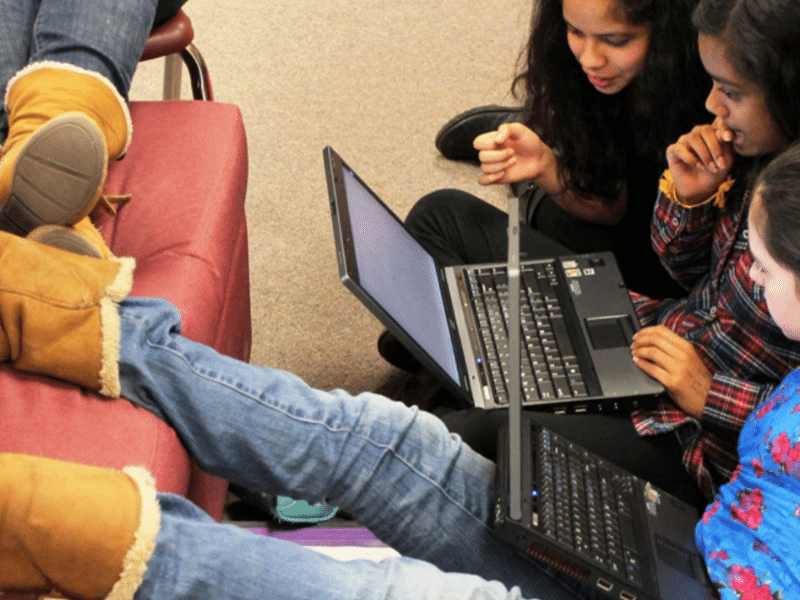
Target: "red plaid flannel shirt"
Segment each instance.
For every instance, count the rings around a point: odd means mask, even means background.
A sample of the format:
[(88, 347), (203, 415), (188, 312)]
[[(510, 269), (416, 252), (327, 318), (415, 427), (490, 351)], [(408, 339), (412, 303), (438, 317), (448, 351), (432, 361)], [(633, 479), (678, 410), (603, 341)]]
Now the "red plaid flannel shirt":
[[(752, 261), (747, 242), (747, 199), (736, 206), (720, 209), (710, 203), (687, 210), (659, 191), (651, 231), (654, 248), (673, 277), (691, 292), (685, 299), (657, 301), (631, 293), (642, 326), (663, 324), (693, 343), (705, 365), (714, 376), (702, 417), (699, 421), (685, 414), (666, 395), (656, 406), (634, 412), (633, 422), (641, 436), (677, 431), (683, 450), (683, 464), (709, 499), (713, 497), (714, 482), (727, 481), (738, 464), (737, 445), (739, 431), (753, 408), (768, 397), (785, 375), (800, 363), (800, 343), (787, 340), (769, 315), (761, 286), (755, 284), (748, 274)], [(710, 469), (716, 472), (716, 479), (712, 478)]]

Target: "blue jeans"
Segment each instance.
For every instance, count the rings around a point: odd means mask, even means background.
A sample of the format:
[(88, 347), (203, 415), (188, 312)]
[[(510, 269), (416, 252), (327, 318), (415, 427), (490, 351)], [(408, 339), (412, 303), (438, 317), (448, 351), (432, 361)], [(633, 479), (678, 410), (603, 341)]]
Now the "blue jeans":
[(352, 396), (343, 391), (324, 392), (312, 388), (291, 373), (248, 365), (181, 336), (178, 310), (162, 299), (128, 298), (120, 307), (122, 340), (120, 362), (122, 395), (166, 420), (205, 470), (246, 488), (339, 506), (405, 557), (374, 564), (333, 562), (304, 548), (214, 523), (182, 498), (161, 496), (164, 514), (156, 552), (150, 563), (139, 598), (264, 597), (309, 600), (316, 597), (357, 598), (469, 597), (479, 593), (488, 598), (538, 597), (547, 600), (594, 598), (590, 590), (577, 591), (533, 563), (492, 533), (496, 465), (470, 450), (434, 416), (370, 393)]
[[(132, 78), (155, 19), (157, 9), (178, 9), (186, 0), (57, 0), (0, 0), (0, 91), (4, 96), (8, 81), (13, 75), (30, 63), (48, 61), (66, 63), (99, 73), (111, 81), (123, 97), (127, 99)], [(0, 106), (0, 143), (7, 137), (8, 125), (4, 106)]]

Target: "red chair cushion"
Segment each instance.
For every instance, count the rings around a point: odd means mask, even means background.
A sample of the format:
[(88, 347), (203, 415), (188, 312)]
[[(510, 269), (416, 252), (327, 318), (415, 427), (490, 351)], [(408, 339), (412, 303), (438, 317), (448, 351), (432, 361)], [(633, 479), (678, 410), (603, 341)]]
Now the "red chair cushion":
[[(133, 142), (125, 158), (110, 166), (105, 192), (112, 194), (131, 193), (133, 197), (114, 218), (97, 208), (92, 216), (115, 254), (137, 258), (132, 295), (169, 298), (181, 311), (185, 335), (242, 360), (248, 360), (251, 335), (246, 221), (244, 209), (247, 175), (247, 144), (240, 112), (236, 107), (212, 102), (173, 102), (131, 103), (134, 127)], [(54, 379), (15, 372), (3, 364), (0, 371), (0, 451), (19, 452), (117, 468), (132, 464), (146, 466), (156, 478), (158, 489), (187, 496), (217, 519), (221, 517), (227, 492), (227, 483), (203, 473), (188, 456), (174, 431), (154, 416), (122, 399), (105, 399)]]

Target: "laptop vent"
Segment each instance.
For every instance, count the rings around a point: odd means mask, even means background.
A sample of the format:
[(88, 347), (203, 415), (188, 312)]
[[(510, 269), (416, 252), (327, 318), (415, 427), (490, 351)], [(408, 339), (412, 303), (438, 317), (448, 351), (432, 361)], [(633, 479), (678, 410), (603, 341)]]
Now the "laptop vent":
[(533, 541), (526, 550), (527, 554), (532, 558), (547, 565), (554, 567), (562, 572), (579, 581), (585, 583), (590, 576), (591, 572), (588, 568), (582, 566), (566, 558), (552, 549)]

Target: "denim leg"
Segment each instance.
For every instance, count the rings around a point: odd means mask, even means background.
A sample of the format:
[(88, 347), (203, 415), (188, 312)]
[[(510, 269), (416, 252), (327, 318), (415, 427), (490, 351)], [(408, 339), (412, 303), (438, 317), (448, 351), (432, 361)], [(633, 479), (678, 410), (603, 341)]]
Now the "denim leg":
[(34, 25), (32, 45), (28, 62), (53, 61), (66, 63), (99, 73), (111, 81), (123, 97), (127, 99), (132, 78), (153, 24), (158, 0), (42, 0)]
[[(31, 42), (33, 24), (38, 10), (39, 0), (0, 0), (0, 13), (2, 17), (0, 21), (0, 96), (5, 97), (7, 84), (13, 75), (27, 64)], [(8, 133), (8, 124), (4, 101), (0, 103), (0, 143), (4, 142)]]
[(294, 543), (252, 534), (236, 526), (218, 524), (182, 497), (161, 494), (162, 522), (155, 551), (148, 564), (144, 579), (136, 595), (136, 600), (195, 600), (199, 598), (213, 598), (219, 600), (252, 600), (256, 598), (275, 600), (413, 600), (462, 599), (479, 598), (485, 600), (516, 600), (521, 598), (519, 589), (508, 590), (498, 582), (488, 582), (472, 575), (446, 574), (425, 562), (407, 558), (390, 558), (379, 563), (366, 560), (339, 561)]
[(205, 470), (242, 486), (311, 501), (328, 501), (350, 512), (363, 525), (403, 555), (427, 561), (446, 572), (472, 573), (488, 580), (496, 579), (509, 587), (519, 585), (526, 597), (540, 596), (549, 599), (578, 597), (547, 575), (515, 549), (496, 538), (491, 529), (494, 501), (495, 465), (470, 450), (435, 417), (370, 393), (352, 396), (342, 391), (324, 392), (312, 388), (290, 373), (252, 366), (179, 336), (180, 319), (177, 310), (165, 300), (128, 298), (120, 306), (122, 325), (120, 368), (122, 396), (166, 419)]
[[(33, 62), (50, 61), (65, 63), (99, 73), (109, 79), (123, 97), (127, 100), (132, 78), (153, 25), (157, 6), (161, 9), (179, 8), (183, 1), (174, 0), (0, 0), (0, 76), (0, 93), (4, 97), (7, 85), (12, 76), (25, 66)], [(0, 103), (0, 144), (8, 136), (8, 122), (4, 104)]]

